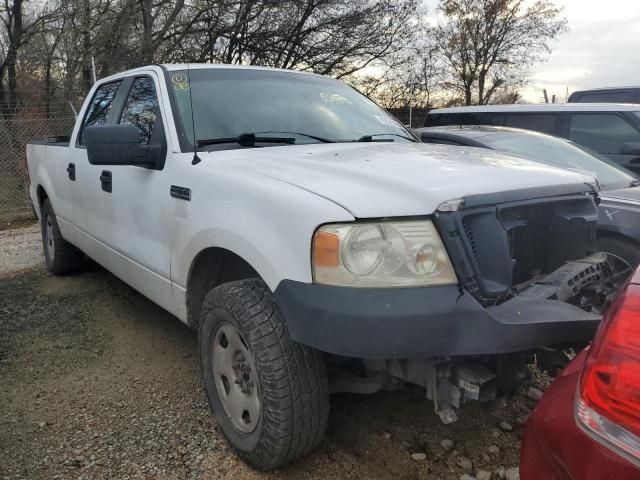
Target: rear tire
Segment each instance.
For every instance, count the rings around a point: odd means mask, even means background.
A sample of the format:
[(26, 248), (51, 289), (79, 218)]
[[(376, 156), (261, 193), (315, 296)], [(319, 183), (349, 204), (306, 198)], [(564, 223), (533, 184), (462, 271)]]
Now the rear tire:
[(325, 365), (321, 354), (313, 349), (292, 341), (267, 286), (259, 279), (247, 279), (224, 284), (212, 289), (207, 296), (202, 307), (199, 329), (199, 347), (202, 375), (209, 403), (226, 438), (245, 462), (256, 469), (265, 471), (280, 467), (305, 455), (320, 443), (326, 429), (329, 407), (329, 392)]
[(54, 211), (48, 198), (44, 203), (41, 210), (41, 228), (45, 260), (47, 268), (50, 272), (56, 275), (63, 275), (76, 272), (80, 270), (84, 262), (84, 257), (83, 253), (64, 239), (61, 234)]
[(609, 253), (621, 258), (625, 262), (635, 269), (640, 263), (640, 246), (630, 241), (614, 237), (605, 237), (598, 238), (599, 250), (604, 252)]

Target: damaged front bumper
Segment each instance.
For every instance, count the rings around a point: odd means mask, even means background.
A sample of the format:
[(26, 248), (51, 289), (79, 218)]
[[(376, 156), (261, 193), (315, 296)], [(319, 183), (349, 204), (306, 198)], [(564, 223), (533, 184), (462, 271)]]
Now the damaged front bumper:
[(590, 341), (601, 319), (600, 314), (567, 302), (571, 298), (579, 305), (585, 288), (614, 293), (625, 278), (606, 268), (606, 256), (596, 254), (581, 260), (567, 263), (555, 271), (522, 289), (520, 294), (496, 306), (484, 306), (463, 288), (455, 285), (431, 287), (383, 289), (349, 288), (304, 283), (286, 280), (279, 285), (274, 294), (292, 339), (327, 353), (363, 359), (412, 359), (448, 356), (499, 354), (528, 351), (543, 347), (582, 344)]

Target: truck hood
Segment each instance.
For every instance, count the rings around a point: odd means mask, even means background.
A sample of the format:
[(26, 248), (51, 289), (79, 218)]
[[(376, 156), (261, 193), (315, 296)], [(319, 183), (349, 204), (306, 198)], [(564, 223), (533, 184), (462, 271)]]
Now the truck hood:
[(532, 188), (593, 182), (589, 177), (486, 149), (414, 143), (345, 143), (341, 144), (320, 144), (273, 147), (251, 150), (251, 156), (246, 149), (211, 152), (211, 161), (205, 162), (213, 168), (223, 156), (234, 168), (245, 169), (288, 183), (326, 198), (346, 209), (356, 218), (363, 218), (420, 215), (433, 213), (441, 203), (466, 196)]

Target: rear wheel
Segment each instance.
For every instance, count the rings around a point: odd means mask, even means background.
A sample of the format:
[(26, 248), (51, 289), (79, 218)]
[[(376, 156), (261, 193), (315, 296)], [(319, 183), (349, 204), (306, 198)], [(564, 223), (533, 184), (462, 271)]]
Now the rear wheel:
[(221, 285), (211, 290), (203, 304), (199, 328), (199, 345), (201, 366), (204, 384), (210, 405), (225, 436), (241, 457), (252, 467), (261, 470), (274, 469), (299, 458), (314, 448), (321, 440), (325, 432), (329, 410), (328, 385), (325, 367), (321, 353), (292, 341), (267, 286), (260, 279), (248, 279)]
[(63, 275), (75, 272), (81, 269), (84, 261), (84, 257), (83, 253), (64, 239), (61, 234), (54, 211), (48, 198), (42, 206), (41, 215), (41, 228), (44, 252), (47, 269), (51, 272), (57, 275)]
[(620, 259), (630, 267), (635, 269), (640, 263), (640, 246), (630, 241), (615, 237), (600, 237), (598, 241), (600, 251), (612, 254)]

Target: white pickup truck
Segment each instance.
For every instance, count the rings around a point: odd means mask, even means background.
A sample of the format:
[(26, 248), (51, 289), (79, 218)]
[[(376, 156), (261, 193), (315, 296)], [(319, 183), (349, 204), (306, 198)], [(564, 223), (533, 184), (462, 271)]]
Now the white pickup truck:
[(330, 392), (374, 392), (404, 381), (422, 385), (445, 423), (456, 420), (456, 408), (464, 401), (489, 399), (513, 389), (525, 375), (527, 358), (538, 349), (560, 355), (564, 347), (588, 342), (609, 300), (627, 273), (595, 249), (596, 195), (587, 177), (487, 150), (423, 144), (382, 109), (347, 85), (318, 75), (262, 68), (208, 65), (167, 65), (138, 68), (98, 81), (89, 93), (70, 138), (29, 143), (27, 150), (31, 198), (40, 217), (47, 268), (56, 275), (77, 271), (86, 255), (198, 331), (203, 384), (221, 429), (242, 458), (257, 469), (272, 469), (300, 457), (319, 443), (326, 427)]

